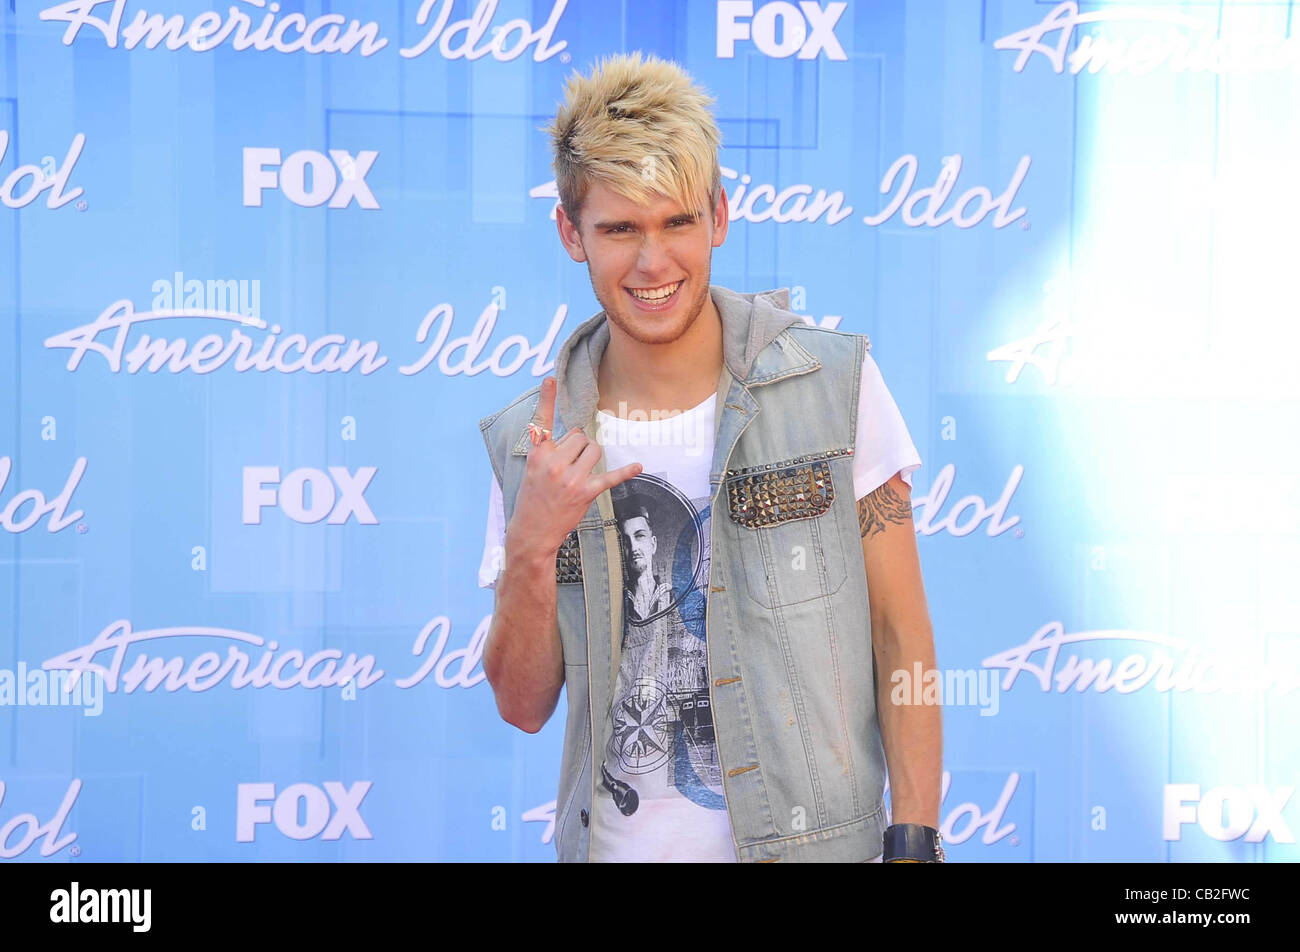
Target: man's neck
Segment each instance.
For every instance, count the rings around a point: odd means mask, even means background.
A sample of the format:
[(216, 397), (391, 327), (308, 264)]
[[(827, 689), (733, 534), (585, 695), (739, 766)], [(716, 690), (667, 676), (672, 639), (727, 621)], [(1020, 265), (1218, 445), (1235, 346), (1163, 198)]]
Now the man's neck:
[(701, 313), (684, 335), (669, 344), (643, 344), (629, 337), (610, 322), (610, 336), (597, 372), (598, 409), (625, 418), (630, 411), (683, 411), (697, 406), (716, 391), (723, 364), (722, 319), (709, 293)]

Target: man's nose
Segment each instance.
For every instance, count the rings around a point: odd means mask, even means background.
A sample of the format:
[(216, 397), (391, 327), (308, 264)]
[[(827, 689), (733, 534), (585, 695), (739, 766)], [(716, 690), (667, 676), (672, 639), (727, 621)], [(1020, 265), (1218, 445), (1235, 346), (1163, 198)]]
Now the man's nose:
[(646, 235), (641, 241), (637, 264), (640, 271), (645, 274), (650, 275), (660, 274), (669, 266), (669, 262), (666, 243), (662, 238), (654, 235)]

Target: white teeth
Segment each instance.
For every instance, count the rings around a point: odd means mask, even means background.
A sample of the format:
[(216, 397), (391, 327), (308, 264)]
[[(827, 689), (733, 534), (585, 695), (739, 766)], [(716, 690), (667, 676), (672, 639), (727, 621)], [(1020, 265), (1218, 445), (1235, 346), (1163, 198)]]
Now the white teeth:
[(653, 293), (631, 289), (627, 289), (639, 299), (650, 303), (654, 303), (666, 300), (674, 294), (682, 282), (677, 282), (666, 290)]

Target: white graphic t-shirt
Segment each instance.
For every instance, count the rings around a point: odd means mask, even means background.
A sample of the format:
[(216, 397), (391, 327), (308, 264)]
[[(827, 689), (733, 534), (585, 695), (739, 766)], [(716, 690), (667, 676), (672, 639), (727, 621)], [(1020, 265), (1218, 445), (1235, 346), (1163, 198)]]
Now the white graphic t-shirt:
[[(644, 861), (736, 861), (736, 853), (725, 802), (710, 705), (706, 648), (705, 610), (708, 591), (710, 522), (709, 475), (713, 452), (716, 393), (697, 406), (666, 419), (623, 419), (598, 410), (596, 434), (607, 471), (638, 461), (643, 473), (611, 489), (624, 564), (624, 634), (616, 689), (607, 718), (607, 748), (594, 754), (593, 769), (597, 774), (597, 798), (592, 807), (590, 858), (593, 862)], [(864, 358), (853, 469), (855, 499), (861, 499), (899, 472), (908, 484), (921, 461), (895, 403), (869, 353)], [(479, 585), (492, 587), (499, 571), (505, 529), (501, 490), (494, 478)]]

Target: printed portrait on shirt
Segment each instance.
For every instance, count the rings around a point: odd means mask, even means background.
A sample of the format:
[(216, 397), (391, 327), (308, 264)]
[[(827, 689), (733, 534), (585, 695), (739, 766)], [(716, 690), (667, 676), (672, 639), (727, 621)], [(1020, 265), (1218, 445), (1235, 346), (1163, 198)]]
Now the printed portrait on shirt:
[(670, 613), (695, 589), (698, 582), (706, 546), (701, 536), (703, 528), (699, 513), (687, 498), (665, 480), (642, 474), (616, 487), (612, 493), (622, 558), (626, 624), (640, 628)]
[(621, 812), (629, 816), (645, 798), (684, 797), (709, 810), (722, 808), (720, 767), (717, 758), (708, 690), (705, 615), (708, 568), (708, 499), (701, 499), (698, 506), (662, 477), (642, 474), (614, 488), (613, 500), (623, 562), (624, 592), (624, 633), (619, 682), (611, 712), (612, 723), (603, 778), (606, 788), (616, 792)]

